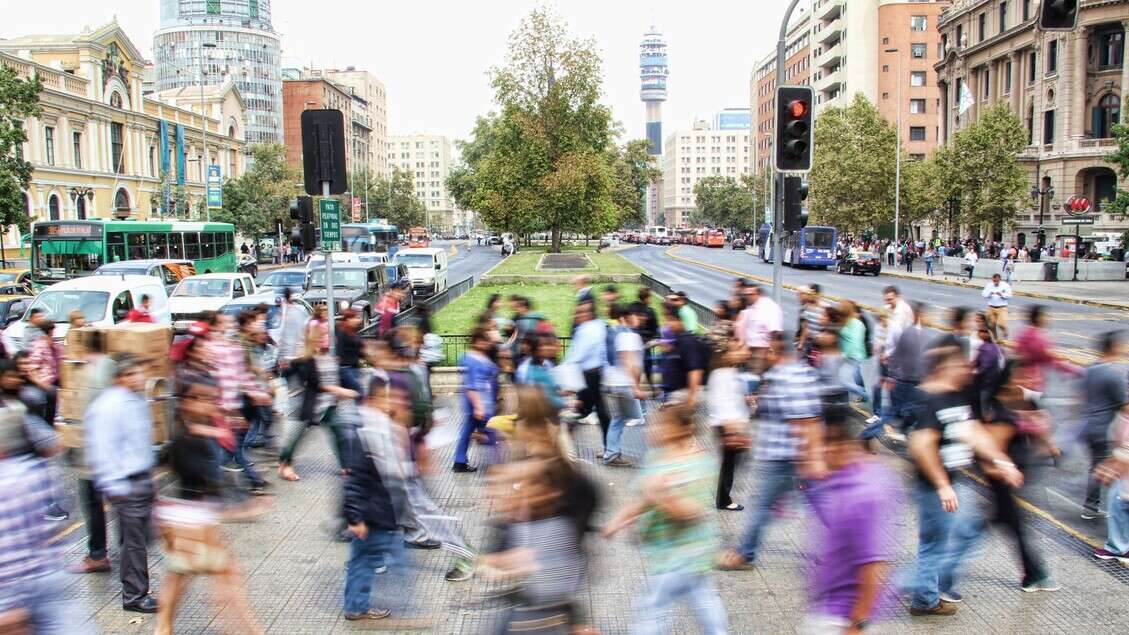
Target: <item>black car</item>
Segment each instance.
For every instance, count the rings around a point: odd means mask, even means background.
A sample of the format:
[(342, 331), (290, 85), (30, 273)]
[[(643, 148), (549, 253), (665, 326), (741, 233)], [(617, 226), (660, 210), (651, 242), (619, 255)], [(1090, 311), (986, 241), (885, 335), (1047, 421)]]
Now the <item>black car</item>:
[[(360, 313), (362, 321), (362, 328), (367, 327), (375, 314), (375, 307), (380, 297), (387, 289), (387, 274), (385, 265), (377, 263), (333, 263), (333, 284), (334, 302), (339, 308), (343, 307), (352, 308)], [(303, 299), (312, 306), (323, 305), (327, 303), (326, 272), (325, 267), (318, 267), (310, 271)]]
[(744, 239), (734, 237), (731, 242), (731, 248), (735, 250), (738, 249), (744, 249), (746, 245)]
[(843, 274), (865, 274), (869, 273), (876, 276), (880, 273), (882, 265), (880, 256), (869, 252), (859, 252), (854, 254), (847, 254), (840, 259), (837, 266), (838, 273)]

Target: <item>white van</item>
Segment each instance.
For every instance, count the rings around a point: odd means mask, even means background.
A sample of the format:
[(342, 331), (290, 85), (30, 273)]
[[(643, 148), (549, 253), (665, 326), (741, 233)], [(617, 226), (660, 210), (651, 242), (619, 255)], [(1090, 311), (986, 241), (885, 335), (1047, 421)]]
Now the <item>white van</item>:
[(57, 324), (53, 334), (56, 340), (64, 339), (69, 326), (69, 314), (76, 309), (81, 311), (88, 326), (109, 326), (124, 321), (130, 310), (141, 305), (142, 296), (150, 297), (150, 313), (154, 323), (171, 324), (171, 317), (167, 292), (161, 278), (145, 275), (99, 275), (72, 279), (53, 284), (38, 295), (20, 320), (13, 323), (3, 332), (3, 339), (8, 351), (20, 351), (30, 312), (37, 308), (44, 311), (48, 319)]
[[(331, 252), (332, 260), (333, 263), (357, 263), (361, 262), (360, 254), (351, 252)], [(320, 266), (324, 266), (325, 256), (319, 252), (310, 256), (305, 263), (305, 267), (307, 274), (313, 269)]]
[(448, 283), (448, 254), (446, 250), (441, 248), (410, 248), (397, 251), (393, 263), (397, 265), (404, 264), (408, 271), (408, 276), (412, 286), (413, 295), (422, 296), (429, 296), (437, 294), (447, 289)]

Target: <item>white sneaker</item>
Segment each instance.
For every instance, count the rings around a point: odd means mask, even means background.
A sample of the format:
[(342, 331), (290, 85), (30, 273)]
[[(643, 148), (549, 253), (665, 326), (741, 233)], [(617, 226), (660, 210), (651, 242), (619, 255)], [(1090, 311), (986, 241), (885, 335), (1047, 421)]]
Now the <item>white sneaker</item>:
[(640, 418), (634, 418), (626, 421), (626, 427), (633, 427), (641, 425), (644, 423), (644, 420)]
[(868, 426), (873, 425), (880, 421), (880, 417), (876, 415), (871, 415), (873, 416), (866, 418), (865, 422)]

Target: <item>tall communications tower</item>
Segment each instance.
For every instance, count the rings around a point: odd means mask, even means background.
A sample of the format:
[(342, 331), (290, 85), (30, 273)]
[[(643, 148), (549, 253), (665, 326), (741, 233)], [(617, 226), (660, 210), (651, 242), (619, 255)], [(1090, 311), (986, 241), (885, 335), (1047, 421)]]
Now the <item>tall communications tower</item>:
[[(662, 103), (667, 99), (667, 79), (668, 73), (667, 44), (661, 34), (653, 24), (640, 43), (640, 74), (641, 84), (640, 97), (645, 106), (646, 124), (646, 137), (650, 144), (650, 153), (655, 163), (661, 163), (662, 147)], [(662, 224), (661, 197), (661, 184), (657, 181), (651, 184), (647, 191), (646, 212), (648, 225)]]

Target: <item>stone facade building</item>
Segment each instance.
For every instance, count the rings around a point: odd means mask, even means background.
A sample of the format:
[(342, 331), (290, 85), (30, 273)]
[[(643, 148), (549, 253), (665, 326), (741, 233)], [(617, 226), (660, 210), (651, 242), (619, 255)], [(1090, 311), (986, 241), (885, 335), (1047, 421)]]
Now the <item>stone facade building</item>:
[[(1039, 3), (1032, 0), (956, 0), (940, 17), (943, 57), (936, 65), (941, 91), (940, 131), (943, 142), (950, 142), (956, 132), (972, 123), (988, 108), (1002, 102), (1021, 117), (1027, 130), (1028, 146), (1019, 158), (1029, 173), (1031, 186), (1042, 190), (1055, 189), (1052, 197), (1033, 197), (1029, 207), (1019, 210), (1013, 230), (988, 237), (1024, 245), (1044, 241), (1072, 241), (1073, 227), (1062, 226), (1062, 202), (1074, 194), (1091, 198), (1097, 218), (1092, 234), (1103, 237), (1129, 230), (1129, 221), (1106, 214), (1102, 208), (1115, 196), (1117, 174), (1103, 158), (1115, 148), (1111, 127), (1120, 119), (1129, 87), (1129, 66), (1125, 59), (1125, 40), (1129, 19), (1129, 0), (1082, 0), (1078, 28), (1072, 32), (1044, 32), (1037, 28)], [(961, 96), (965, 88), (972, 99), (962, 113)]]

